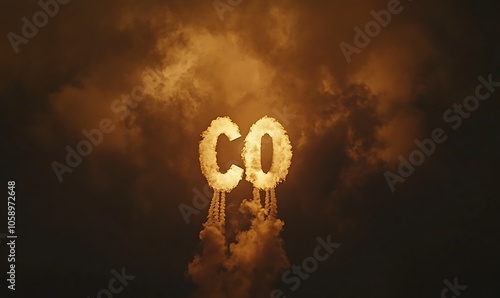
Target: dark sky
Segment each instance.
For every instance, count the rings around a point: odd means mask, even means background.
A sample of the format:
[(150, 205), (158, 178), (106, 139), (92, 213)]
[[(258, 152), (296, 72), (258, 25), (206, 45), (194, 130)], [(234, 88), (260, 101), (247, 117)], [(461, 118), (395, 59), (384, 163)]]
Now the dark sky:
[[(242, 138), (232, 142), (221, 136), (217, 148), (218, 163), (224, 172), (232, 161), (244, 169), (240, 151), (251, 125), (265, 115), (278, 119), (290, 137), (293, 155), (287, 178), (276, 187), (279, 220), (285, 224), (273, 241), (281, 242), (289, 264), (299, 264), (313, 253), (319, 236), (342, 245), (292, 293), (279, 274), (270, 281), (247, 277), (252, 290), (247, 297), (263, 297), (275, 287), (283, 289), (287, 297), (441, 297), (445, 279), (467, 286), (460, 297), (500, 297), (500, 252), (499, 139), (500, 77), (500, 4), (492, 0), (402, 0), (397, 14), (371, 38), (368, 45), (346, 58), (340, 46), (342, 42), (355, 46), (356, 31), (375, 19), (370, 12), (384, 10), (392, 0), (323, 1), (244, 0), (220, 17), (211, 1), (144, 0), (72, 1), (59, 7), (37, 31), (23, 30), (23, 16), (30, 22), (41, 8), (36, 1), (4, 1), (0, 3), (1, 35), (0, 49), (1, 181), (7, 190), (7, 180), (16, 181), (16, 294), (20, 297), (97, 297), (99, 290), (107, 288), (113, 269), (137, 276), (115, 297), (193, 297), (199, 287), (188, 273), (188, 263), (204, 249), (198, 236), (207, 217), (208, 207), (189, 217), (187, 224), (179, 209), (180, 204), (193, 206), (194, 189), (204, 192), (207, 182), (200, 169), (198, 146), (202, 134), (216, 117), (229, 116), (239, 127)], [(240, 213), (243, 200), (252, 198), (252, 185), (244, 179), (227, 196), (226, 238), (229, 245), (244, 231), (252, 231), (251, 214)], [(414, 141), (430, 139), (437, 128), (447, 136), (407, 178), (391, 187), (386, 180), (387, 171), (399, 176), (400, 157), (407, 160), (418, 147)], [(67, 166), (66, 154), (87, 138), (82, 131), (94, 131), (101, 126), (108, 127), (90, 153), (58, 178), (53, 163)], [(2, 205), (1, 233), (7, 233), (6, 193)], [(7, 248), (1, 240), (2, 273), (7, 271)], [(247, 271), (264, 275), (267, 269), (256, 263)], [(263, 264), (274, 264), (264, 250), (257, 253)], [(263, 164), (270, 165), (270, 148), (265, 146)], [(473, 98), (489, 93), (488, 100)], [(473, 107), (461, 112), (459, 105)]]

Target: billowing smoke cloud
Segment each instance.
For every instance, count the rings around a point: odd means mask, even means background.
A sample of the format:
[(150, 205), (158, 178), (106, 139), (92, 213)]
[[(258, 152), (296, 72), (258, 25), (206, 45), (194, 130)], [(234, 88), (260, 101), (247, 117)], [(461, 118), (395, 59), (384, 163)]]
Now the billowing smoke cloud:
[(216, 298), (233, 297), (265, 297), (269, 294), (277, 277), (289, 264), (283, 245), (283, 241), (280, 234), (285, 222), (276, 218), (277, 206), (274, 191), (270, 191), (272, 197), (266, 192), (267, 207), (262, 205), (259, 189), (254, 189), (252, 199), (243, 200), (239, 209), (241, 215), (250, 215), (252, 219), (249, 229), (238, 233), (234, 243), (227, 244), (224, 235), (224, 231), (219, 228), (222, 223), (216, 224), (208, 220), (200, 234), (202, 249), (201, 254), (196, 256), (188, 266), (188, 275), (199, 288), (193, 297), (212, 297)]
[(196, 297), (206, 297), (211, 298), (226, 297), (226, 292), (225, 285), (227, 282), (227, 270), (224, 266), (224, 260), (226, 260), (227, 251), (225, 238), (223, 232), (218, 228), (210, 224), (205, 224), (203, 229), (200, 233), (200, 238), (203, 249), (201, 255), (195, 256), (192, 262), (188, 266), (188, 275), (199, 288), (195, 296)]
[[(273, 202), (269, 208), (262, 207), (260, 193), (256, 188), (253, 193), (253, 199), (249, 200), (243, 200), (240, 206), (240, 212), (243, 214), (248, 214), (252, 216), (251, 225), (249, 229), (241, 232), (237, 235), (235, 243), (231, 243), (229, 247), (229, 256), (225, 261), (225, 265), (228, 270), (229, 276), (227, 280), (231, 291), (229, 297), (267, 297), (271, 291), (273, 284), (282, 271), (290, 265), (283, 247), (283, 242), (280, 233), (284, 225), (283, 221), (275, 218), (277, 211), (276, 198), (273, 191), (271, 191)], [(266, 192), (266, 197), (270, 194)]]
[[(242, 216), (251, 216), (250, 229), (238, 232), (234, 243), (230, 243), (228, 249), (225, 238), (225, 193), (235, 187), (241, 179), (241, 172), (235, 173), (234, 165), (224, 174), (220, 173), (216, 158), (216, 147), (218, 136), (224, 133), (231, 140), (240, 137), (237, 125), (227, 117), (220, 117), (212, 121), (210, 126), (202, 135), (203, 139), (200, 143), (200, 162), (202, 170), (209, 183), (214, 189), (214, 194), (209, 208), (207, 220), (204, 224), (200, 236), (203, 249), (188, 266), (188, 274), (199, 288), (194, 297), (262, 297), (268, 295), (277, 276), (289, 264), (280, 234), (285, 222), (276, 218), (278, 210), (275, 188), (277, 184), (285, 179), (291, 164), (292, 148), (287, 133), (278, 121), (270, 117), (263, 117), (252, 126), (246, 138), (242, 154), (246, 166), (247, 178), (254, 186), (252, 199), (244, 199), (238, 209)], [(267, 174), (263, 172), (261, 162), (261, 141), (264, 134), (269, 134), (273, 141), (273, 158), (271, 168)], [(260, 193), (261, 189), (265, 191), (264, 206), (263, 206)]]

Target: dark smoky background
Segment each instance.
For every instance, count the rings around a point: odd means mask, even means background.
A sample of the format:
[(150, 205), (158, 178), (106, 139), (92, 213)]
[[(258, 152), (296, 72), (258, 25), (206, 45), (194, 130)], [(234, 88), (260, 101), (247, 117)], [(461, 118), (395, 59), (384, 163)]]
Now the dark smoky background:
[[(355, 26), (362, 28), (373, 19), (369, 11), (387, 9), (386, 0), (324, 1), (246, 0), (225, 13), (222, 21), (211, 1), (128, 1), (74, 1), (59, 5), (59, 11), (15, 52), (8, 35), (12, 32), (22, 36), (23, 16), (30, 20), (40, 7), (37, 1), (2, 1), (0, 5), (1, 35), (0, 52), (1, 180), (7, 190), (7, 181), (16, 180), (16, 294), (20, 297), (96, 297), (99, 290), (107, 288), (114, 269), (136, 276), (117, 297), (191, 297), (197, 287), (187, 275), (187, 265), (200, 250), (199, 234), (209, 208), (190, 216), (187, 224), (178, 207), (182, 203), (193, 207), (194, 188), (202, 192), (207, 182), (201, 172), (197, 152), (202, 133), (218, 116), (230, 116), (245, 137), (253, 123), (265, 115), (276, 118), (288, 132), (294, 152), (287, 180), (277, 186), (278, 216), (285, 223), (281, 235), (290, 264), (298, 264), (313, 253), (317, 237), (328, 237), (343, 245), (292, 293), (278, 275), (275, 287), (283, 289), (287, 297), (440, 297), (445, 279), (469, 286), (460, 297), (497, 297), (500, 291), (496, 285), (500, 275), (499, 206), (499, 89), (454, 130), (443, 119), (444, 112), (475, 93), (479, 75), (500, 82), (499, 3), (487, 0), (401, 1), (402, 11), (348, 63), (338, 44), (344, 42), (354, 45)], [(413, 140), (430, 138), (434, 128), (442, 128), (449, 138), (392, 192), (383, 174), (388, 170), (396, 174), (400, 155), (406, 158), (417, 148)], [(102, 119), (109, 119), (114, 127), (80, 164), (58, 178), (52, 162), (66, 164), (67, 145), (74, 149), (86, 138), (82, 131), (97, 129)], [(227, 228), (230, 239), (249, 223), (238, 210), (241, 201), (252, 196), (252, 185), (244, 180), (227, 197)], [(240, 151), (243, 138), (232, 143), (220, 137), (218, 161), (223, 171), (231, 160), (242, 166)], [(136, 86), (143, 86), (144, 95), (141, 101), (126, 101)], [(7, 268), (7, 249), (2, 239), (2, 268)], [(269, 163), (269, 151), (263, 153), (265, 163)], [(6, 234), (6, 219), (0, 231)], [(0, 209), (6, 215), (6, 202)]]

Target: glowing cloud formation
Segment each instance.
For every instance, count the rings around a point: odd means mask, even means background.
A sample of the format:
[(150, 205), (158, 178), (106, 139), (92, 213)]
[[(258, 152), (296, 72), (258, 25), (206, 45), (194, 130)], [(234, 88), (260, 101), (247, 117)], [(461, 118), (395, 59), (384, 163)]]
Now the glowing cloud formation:
[[(292, 146), (284, 128), (278, 121), (273, 118), (265, 116), (252, 125), (249, 133), (245, 139), (245, 143), (242, 154), (246, 169), (246, 180), (250, 182), (257, 188), (263, 190), (268, 190), (276, 187), (276, 185), (285, 179), (291, 164), (292, 152)], [(266, 133), (272, 138), (273, 146), (273, 154), (271, 167), (268, 173), (263, 172), (261, 164), (261, 139)]]
[(199, 146), (199, 158), (202, 172), (207, 179), (210, 186), (216, 191), (223, 191), (228, 192), (235, 188), (243, 176), (243, 169), (233, 164), (226, 173), (221, 173), (216, 158), (216, 147), (218, 138), (221, 134), (225, 134), (231, 142), (232, 141), (241, 137), (238, 126), (228, 117), (219, 117), (212, 121), (210, 126), (202, 134), (202, 140)]
[[(202, 253), (194, 257), (193, 261), (188, 264), (188, 275), (199, 288), (193, 297), (215, 298), (236, 297), (247, 298), (268, 296), (272, 286), (280, 272), (289, 266), (280, 233), (284, 225), (283, 221), (276, 218), (278, 212), (275, 191), (276, 185), (284, 180), (291, 164), (292, 146), (283, 126), (273, 118), (265, 116), (256, 122), (245, 139), (242, 155), (246, 169), (246, 180), (254, 185), (252, 199), (243, 199), (238, 212), (252, 217), (250, 226), (248, 230), (238, 232), (234, 243), (226, 244), (225, 229), (225, 193), (235, 188), (243, 176), (243, 169), (234, 165), (223, 175), (217, 164), (216, 152), (217, 138), (224, 133), (231, 141), (240, 137), (238, 126), (227, 117), (220, 117), (214, 120), (207, 130), (203, 132), (199, 148), (201, 169), (214, 191), (207, 218), (200, 235), (202, 246)], [(261, 140), (267, 133), (273, 140), (273, 160), (268, 174), (263, 172), (261, 164)], [(265, 190), (264, 205), (261, 199), (260, 190)]]
[[(246, 180), (252, 183), (254, 187), (266, 191), (276, 187), (276, 185), (285, 179), (291, 164), (292, 152), (292, 146), (284, 128), (276, 119), (265, 116), (252, 125), (249, 133), (245, 139), (242, 155), (246, 169)], [(226, 173), (221, 173), (216, 158), (216, 149), (218, 137), (222, 134), (226, 135), (230, 141), (232, 141), (241, 137), (238, 126), (228, 117), (219, 117), (212, 121), (210, 126), (202, 134), (202, 140), (199, 147), (201, 169), (209, 184), (216, 191), (221, 191), (228, 192), (235, 188), (241, 179), (243, 174), (243, 169), (233, 164)], [(271, 167), (268, 173), (264, 173), (261, 164), (261, 142), (262, 138), (266, 133), (272, 138), (273, 146), (273, 157)]]

